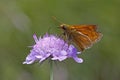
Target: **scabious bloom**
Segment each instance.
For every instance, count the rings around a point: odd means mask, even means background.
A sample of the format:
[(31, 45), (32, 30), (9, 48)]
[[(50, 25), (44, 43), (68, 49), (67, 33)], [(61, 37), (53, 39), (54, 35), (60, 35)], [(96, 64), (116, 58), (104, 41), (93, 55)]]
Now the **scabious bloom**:
[(26, 57), (26, 60), (22, 63), (25, 64), (31, 64), (35, 62), (36, 61), (42, 62), (43, 61), (49, 58), (52, 60), (55, 60), (62, 61), (68, 58), (73, 58), (76, 62), (81, 63), (83, 62), (83, 59), (82, 58), (78, 58), (77, 55), (78, 54), (79, 54), (81, 53), (76, 51), (78, 50), (72, 45), (69, 45), (62, 39), (54, 35), (49, 35), (47, 34), (42, 37), (41, 37), (38, 39), (34, 33), (33, 37), (35, 41), (35, 45), (32, 46), (32, 50), (30, 50), (30, 54)]

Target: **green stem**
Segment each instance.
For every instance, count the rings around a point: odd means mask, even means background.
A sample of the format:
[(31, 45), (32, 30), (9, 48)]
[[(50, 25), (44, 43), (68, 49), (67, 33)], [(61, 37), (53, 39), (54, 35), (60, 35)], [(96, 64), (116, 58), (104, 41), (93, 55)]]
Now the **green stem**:
[(53, 61), (51, 59), (50, 64), (50, 80), (53, 80)]

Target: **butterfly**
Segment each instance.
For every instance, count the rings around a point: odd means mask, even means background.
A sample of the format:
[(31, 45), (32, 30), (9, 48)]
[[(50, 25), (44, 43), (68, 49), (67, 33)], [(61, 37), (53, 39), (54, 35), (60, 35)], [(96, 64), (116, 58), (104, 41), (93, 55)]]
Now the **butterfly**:
[(75, 44), (76, 47), (81, 51), (83, 51), (91, 47), (92, 47), (93, 44), (99, 41), (102, 37), (103, 36), (102, 33), (98, 32), (97, 30), (98, 30), (96, 25), (72, 25), (62, 24), (58, 27), (63, 30), (63, 34), (65, 38), (67, 41), (72, 43)]

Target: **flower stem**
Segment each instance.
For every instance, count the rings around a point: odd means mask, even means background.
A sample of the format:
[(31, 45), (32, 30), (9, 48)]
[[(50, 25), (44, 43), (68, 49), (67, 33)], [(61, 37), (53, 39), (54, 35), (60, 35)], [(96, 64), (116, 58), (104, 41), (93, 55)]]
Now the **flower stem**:
[(50, 64), (50, 80), (53, 80), (53, 61), (51, 59)]

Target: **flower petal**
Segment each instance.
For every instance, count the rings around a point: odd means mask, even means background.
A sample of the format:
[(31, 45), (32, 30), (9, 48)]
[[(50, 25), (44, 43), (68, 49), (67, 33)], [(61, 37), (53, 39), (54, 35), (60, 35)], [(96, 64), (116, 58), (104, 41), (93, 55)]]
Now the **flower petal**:
[(68, 57), (66, 56), (58, 56), (60, 57), (56, 57), (50, 58), (53, 60), (57, 60), (62, 61), (66, 59)]
[(62, 50), (60, 54), (63, 55), (67, 55), (67, 52), (64, 50)]
[(38, 42), (38, 40), (36, 34), (34, 34), (33, 37), (36, 43)]
[(82, 58), (74, 57), (73, 58), (74, 60), (79, 63), (83, 63), (83, 59)]

